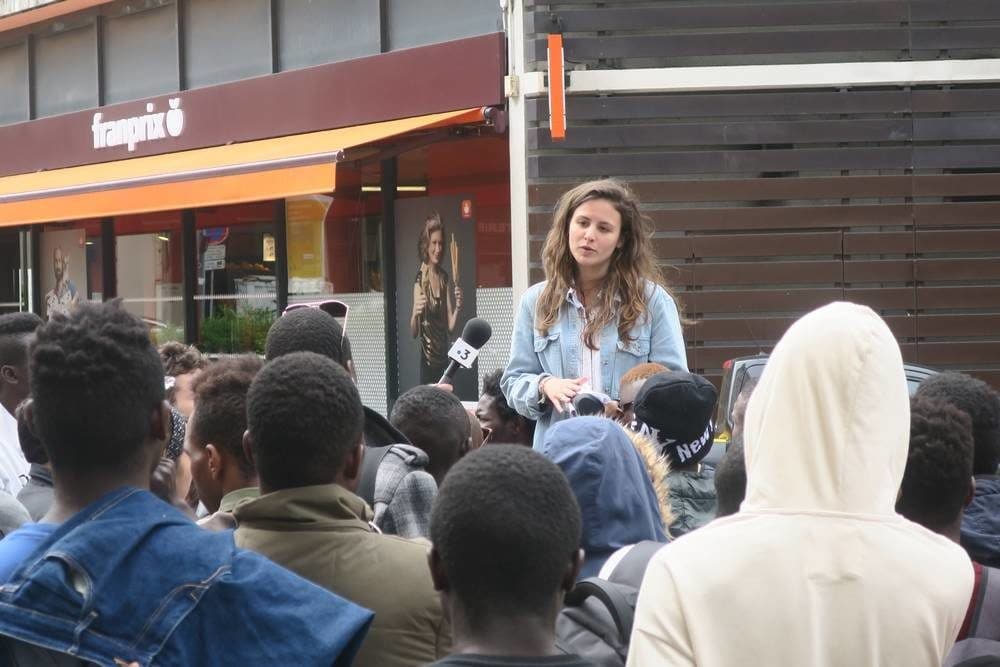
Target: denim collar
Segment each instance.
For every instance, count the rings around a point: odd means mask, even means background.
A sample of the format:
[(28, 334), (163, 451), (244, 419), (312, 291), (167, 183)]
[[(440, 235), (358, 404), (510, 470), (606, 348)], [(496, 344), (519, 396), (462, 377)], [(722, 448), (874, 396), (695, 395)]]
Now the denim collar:
[[(586, 308), (580, 299), (577, 291), (574, 286), (570, 286), (567, 290), (566, 299), (570, 304), (577, 308)], [(620, 294), (615, 294), (613, 301), (620, 304), (623, 300)]]

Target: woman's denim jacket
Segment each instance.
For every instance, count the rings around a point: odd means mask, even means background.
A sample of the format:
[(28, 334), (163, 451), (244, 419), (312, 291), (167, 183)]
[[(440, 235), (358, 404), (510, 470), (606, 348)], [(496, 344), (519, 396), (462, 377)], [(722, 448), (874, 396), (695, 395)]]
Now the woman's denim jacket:
[(260, 555), (235, 548), (231, 531), (215, 533), (204, 530), (147, 491), (124, 487), (95, 502), (66, 522), (0, 586), (0, 635), (106, 666), (136, 662), (140, 665), (350, 665), (372, 619), (372, 613), (285, 570)]
[[(564, 416), (554, 412), (548, 402), (541, 402), (538, 384), (544, 377), (579, 378), (578, 359), (582, 321), (577, 310), (567, 298), (561, 306), (559, 319), (545, 336), (535, 328), (535, 310), (538, 299), (546, 283), (542, 282), (534, 285), (523, 295), (515, 322), (509, 362), (501, 380), (501, 387), (510, 405), (521, 415), (537, 421), (533, 444), (535, 450), (540, 448), (550, 423)], [(662, 287), (646, 281), (647, 315), (632, 328), (629, 342), (619, 340), (616, 320), (602, 330), (600, 338), (602, 385), (605, 393), (617, 400), (620, 379), (628, 370), (642, 363), (655, 362), (674, 370), (687, 370), (686, 353), (677, 305)]]

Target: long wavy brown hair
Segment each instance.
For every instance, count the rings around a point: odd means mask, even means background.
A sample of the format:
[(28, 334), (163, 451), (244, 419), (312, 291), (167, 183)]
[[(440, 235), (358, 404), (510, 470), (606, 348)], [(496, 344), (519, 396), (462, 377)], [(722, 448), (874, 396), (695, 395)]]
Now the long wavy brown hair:
[[(647, 312), (645, 286), (647, 280), (662, 286), (670, 292), (656, 263), (652, 245), (652, 224), (639, 208), (639, 201), (626, 184), (613, 179), (584, 182), (564, 193), (556, 204), (552, 223), (542, 251), (543, 266), (547, 282), (536, 305), (535, 328), (546, 334), (554, 326), (569, 288), (575, 285), (577, 278), (577, 266), (569, 247), (569, 225), (575, 211), (582, 203), (597, 199), (605, 200), (612, 204), (621, 216), (621, 246), (614, 251), (603, 288), (597, 295), (596, 302), (587, 304), (588, 318), (583, 333), (583, 340), (588, 347), (595, 350), (594, 341), (602, 329), (617, 318), (619, 341), (631, 341), (631, 329)], [(620, 304), (616, 304), (616, 296), (621, 298)]]

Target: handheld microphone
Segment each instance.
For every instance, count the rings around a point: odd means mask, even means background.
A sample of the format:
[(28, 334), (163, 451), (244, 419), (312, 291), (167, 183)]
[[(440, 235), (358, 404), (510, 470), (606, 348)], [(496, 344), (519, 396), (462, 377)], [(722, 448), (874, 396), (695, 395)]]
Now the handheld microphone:
[(610, 397), (603, 393), (591, 391), (584, 391), (577, 394), (573, 399), (571, 403), (571, 413), (576, 416), (600, 416), (604, 415), (605, 409), (605, 405), (611, 401)]
[(453, 378), (459, 367), (470, 368), (478, 355), (479, 350), (490, 338), (492, 334), (492, 328), (486, 320), (477, 317), (468, 320), (463, 329), (461, 337), (455, 342), (448, 354), (450, 361), (438, 384), (452, 384)]

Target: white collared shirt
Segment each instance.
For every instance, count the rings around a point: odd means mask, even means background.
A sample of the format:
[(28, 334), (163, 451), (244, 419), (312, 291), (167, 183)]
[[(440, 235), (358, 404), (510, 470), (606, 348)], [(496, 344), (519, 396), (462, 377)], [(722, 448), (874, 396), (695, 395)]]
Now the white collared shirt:
[(15, 497), (24, 485), (27, 479), (30, 467), (21, 450), (18, 436), (16, 419), (0, 405), (0, 490)]
[(580, 330), (580, 338), (578, 342), (578, 369), (579, 377), (589, 378), (588, 382), (583, 385), (581, 389), (602, 393), (600, 337), (596, 336), (594, 341), (598, 349), (591, 349), (585, 343), (584, 332), (587, 320), (587, 311), (573, 287), (568, 289), (567, 298), (572, 305), (576, 308), (583, 325)]

